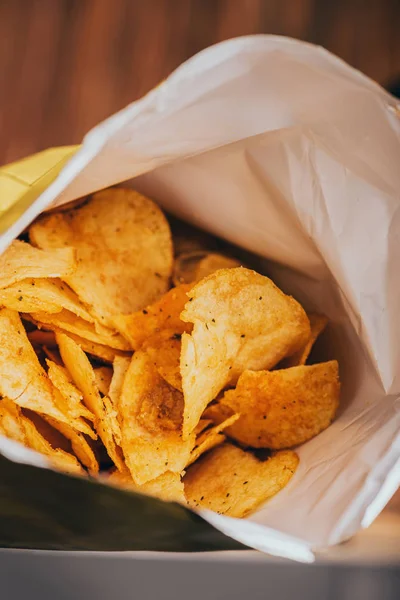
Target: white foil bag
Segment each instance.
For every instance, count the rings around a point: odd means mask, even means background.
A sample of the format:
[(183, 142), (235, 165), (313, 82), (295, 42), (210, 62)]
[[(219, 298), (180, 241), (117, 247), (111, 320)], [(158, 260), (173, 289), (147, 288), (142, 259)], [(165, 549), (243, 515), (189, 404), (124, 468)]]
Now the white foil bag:
[[(222, 532), (258, 550), (305, 561), (312, 560), (314, 551), (342, 541), (373, 521), (400, 484), (400, 113), (394, 98), (371, 80), (319, 47), (276, 36), (252, 36), (229, 41), (207, 49), (185, 63), (155, 90), (94, 128), (85, 138), (82, 147), (56, 179), (0, 240), (0, 252), (42, 211), (108, 186), (134, 178), (133, 186), (158, 201), (167, 211), (272, 261), (267, 269), (275, 281), (309, 308), (325, 313), (331, 321), (327, 357), (338, 357), (343, 384), (341, 405), (337, 419), (327, 430), (298, 449), (301, 464), (289, 485), (255, 514), (242, 521), (200, 510), (200, 514)], [(11, 459), (43, 465), (43, 459), (1, 438), (0, 451)]]

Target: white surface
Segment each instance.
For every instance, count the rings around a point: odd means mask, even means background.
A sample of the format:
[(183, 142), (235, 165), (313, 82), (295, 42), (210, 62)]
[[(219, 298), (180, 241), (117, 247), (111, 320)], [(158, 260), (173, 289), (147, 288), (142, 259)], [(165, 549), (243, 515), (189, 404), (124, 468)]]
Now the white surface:
[(241, 521), (203, 512), (203, 516), (232, 537), (270, 553), (306, 561), (311, 559), (310, 548), (320, 548), (343, 541), (376, 516), (400, 483), (400, 320), (397, 312), (400, 305), (400, 224), (399, 195), (400, 123), (396, 115), (394, 99), (374, 83), (319, 47), (272, 36), (257, 36), (226, 42), (203, 52), (183, 65), (156, 90), (95, 128), (85, 139), (84, 146), (38, 200), (0, 242), (0, 250), (46, 207), (140, 175), (135, 185), (156, 199), (169, 211), (278, 263), (270, 270), (275, 280), (310, 308), (322, 311), (330, 318), (331, 354), (339, 359), (343, 384), (342, 405), (337, 421), (325, 432), (299, 449), (300, 468), (287, 488), (250, 519)]

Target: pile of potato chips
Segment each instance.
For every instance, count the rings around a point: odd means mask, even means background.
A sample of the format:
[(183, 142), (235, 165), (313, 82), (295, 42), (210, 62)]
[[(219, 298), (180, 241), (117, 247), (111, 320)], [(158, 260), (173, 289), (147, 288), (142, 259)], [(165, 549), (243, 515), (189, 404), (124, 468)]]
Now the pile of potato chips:
[(206, 235), (178, 233), (173, 240), (170, 225), (156, 204), (132, 190), (117, 188), (102, 191), (79, 203), (41, 216), (20, 240), (14, 241), (0, 259), (0, 433), (46, 455), (54, 468), (70, 473), (102, 478), (108, 482), (162, 498), (209, 509), (236, 517), (244, 517), (285, 486), (295, 471), (299, 460), (292, 448), (314, 437), (331, 423), (339, 403), (338, 362), (306, 365), (312, 346), (327, 323), (323, 316), (307, 315), (299, 303), (279, 290), (268, 278), (240, 265), (237, 259), (217, 253)]

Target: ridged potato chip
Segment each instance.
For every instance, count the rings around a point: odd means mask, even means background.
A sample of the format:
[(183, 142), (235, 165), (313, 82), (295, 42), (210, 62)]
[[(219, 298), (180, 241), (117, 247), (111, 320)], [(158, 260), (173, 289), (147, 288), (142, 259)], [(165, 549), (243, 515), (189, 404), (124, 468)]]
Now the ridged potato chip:
[(167, 220), (157, 205), (149, 199), (130, 189), (113, 188), (97, 192), (83, 205), (65, 212), (44, 215), (29, 228), (30, 243), (47, 250), (53, 250), (68, 245), (75, 248), (78, 262), (76, 272), (63, 278), (84, 303), (92, 307), (92, 312), (106, 324), (115, 314), (128, 314), (141, 309), (154, 301), (167, 291), (172, 270), (173, 254), (171, 235)]
[(182, 441), (183, 397), (180, 392), (168, 384), (158, 373), (148, 355), (143, 351), (138, 350), (134, 355), (125, 377), (119, 404), (122, 438), (122, 446), (126, 462), (135, 483), (141, 485), (158, 477), (167, 471), (178, 473), (182, 471), (187, 463), (193, 443), (191, 437), (186, 441)]
[(311, 330), (310, 336), (303, 348), (291, 356), (284, 359), (281, 365), (282, 368), (287, 368), (295, 366), (305, 365), (315, 342), (319, 336), (326, 328), (328, 320), (324, 315), (314, 314), (308, 314)]
[(14, 240), (4, 253), (0, 257), (0, 290), (27, 278), (62, 278), (67, 277), (75, 271), (77, 264), (74, 249), (67, 247), (63, 247), (51, 252), (47, 252), (34, 247), (27, 243), (18, 240)]
[(246, 268), (233, 268), (218, 271), (195, 285), (190, 292), (190, 298), (181, 315), (181, 320), (194, 324), (192, 335), (183, 332), (180, 364), (185, 402), (183, 431), (184, 439), (195, 428), (204, 409), (228, 383), (234, 382), (245, 369), (259, 370), (271, 368), (287, 355), (292, 354), (303, 346), (310, 336), (310, 323), (300, 304), (277, 288), (270, 279)]
[(227, 391), (217, 405), (209, 407), (206, 412), (207, 416), (218, 415), (217, 420), (226, 419), (230, 412), (240, 413), (240, 417), (233, 425), (226, 429), (227, 434), (241, 443), (256, 448), (282, 449), (296, 446), (309, 440), (328, 427), (334, 418), (339, 402), (340, 387), (337, 360), (318, 364), (271, 371), (246, 371), (241, 375), (235, 389)]
[(180, 319), (180, 315), (188, 299), (188, 293), (192, 286), (183, 284), (175, 288), (172, 288), (157, 301), (153, 304), (148, 306), (142, 310), (130, 315), (119, 315), (114, 318), (115, 327), (119, 330), (130, 343), (131, 347), (135, 350), (140, 349), (144, 342), (156, 333), (164, 329), (172, 330), (175, 334), (180, 334), (186, 331), (190, 332), (192, 329), (192, 325), (184, 322)]
[(289, 481), (293, 475), (299, 462), (296, 454), (292, 451), (280, 451), (265, 461), (261, 461), (250, 453), (230, 444), (226, 443), (212, 450), (189, 468), (184, 478), (185, 495), (190, 506), (210, 509), (218, 513), (234, 517), (244, 517), (251, 513), (260, 505), (278, 493)]
[(174, 473), (169, 471), (164, 473), (155, 479), (148, 482), (142, 485), (135, 484), (130, 474), (115, 471), (109, 476), (108, 481), (123, 488), (148, 495), (153, 496), (165, 501), (174, 502), (186, 503), (184, 492), (184, 487), (179, 473)]
[(180, 370), (181, 339), (181, 335), (176, 333), (172, 330), (163, 330), (153, 336), (143, 344), (143, 350), (147, 353), (158, 372), (171, 386), (182, 392), (182, 380)]
[(90, 322), (94, 322), (94, 319), (80, 302), (75, 293), (63, 282), (59, 278), (49, 279), (35, 279), (29, 278), (14, 284), (4, 289), (0, 290), (0, 305), (25, 313), (37, 312), (56, 313), (66, 309), (83, 319)]
[(230, 426), (239, 418), (239, 414), (234, 414), (217, 425), (201, 433), (196, 439), (196, 443), (192, 451), (186, 468), (196, 461), (203, 454), (215, 447), (223, 443), (226, 439), (225, 435), (223, 435), (222, 431)]
[(99, 470), (99, 466), (98, 461), (92, 448), (83, 434), (76, 431), (69, 425), (65, 423), (62, 423), (50, 417), (46, 417), (47, 422), (55, 429), (59, 431), (64, 437), (70, 441), (73, 452), (78, 459), (89, 471), (92, 475), (96, 475)]
[(56, 338), (63, 361), (71, 376), (75, 384), (82, 393), (87, 408), (94, 414), (95, 418), (94, 425), (97, 432), (104, 444), (109, 456), (119, 470), (124, 471), (126, 467), (123, 457), (122, 451), (115, 438), (115, 425), (116, 419), (110, 402), (107, 404), (107, 397), (101, 398), (97, 385), (93, 368), (83, 350), (69, 337), (65, 334), (57, 333)]
[(50, 461), (54, 468), (73, 474), (83, 474), (84, 472), (81, 466), (75, 457), (67, 452), (59, 448), (53, 447), (49, 441), (38, 431), (35, 424), (26, 416), (22, 412), (19, 406), (10, 400), (3, 397), (0, 401), (0, 432), (9, 438), (19, 442), (25, 446), (46, 456)]

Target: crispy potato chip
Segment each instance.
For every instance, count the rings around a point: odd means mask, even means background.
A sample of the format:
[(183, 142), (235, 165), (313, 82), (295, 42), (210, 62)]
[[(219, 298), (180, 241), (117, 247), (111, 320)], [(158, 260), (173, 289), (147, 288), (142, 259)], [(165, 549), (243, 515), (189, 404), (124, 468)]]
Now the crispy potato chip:
[(10, 286), (0, 291), (0, 305), (22, 312), (40, 312), (55, 313), (59, 312), (64, 308), (85, 320), (94, 323), (94, 319), (83, 306), (74, 292), (64, 283), (59, 279), (55, 278), (53, 279), (26, 279)]
[(120, 331), (129, 342), (134, 350), (139, 350), (145, 341), (156, 333), (164, 329), (172, 330), (175, 334), (180, 334), (186, 331), (190, 332), (192, 329), (192, 325), (184, 322), (180, 319), (180, 315), (188, 299), (187, 293), (192, 289), (190, 285), (183, 284), (170, 290), (159, 299), (158, 301), (142, 310), (130, 315), (119, 315), (114, 318), (115, 327)]
[(126, 467), (123, 458), (122, 452), (115, 438), (115, 425), (116, 419), (112, 410), (108, 412), (110, 403), (107, 397), (101, 398), (96, 382), (94, 371), (87, 357), (78, 344), (65, 334), (57, 333), (56, 338), (62, 359), (70, 374), (75, 384), (82, 393), (86, 406), (95, 416), (94, 425), (110, 457), (119, 470), (124, 471)]
[(50, 348), (46, 346), (42, 346), (41, 348), (43, 351), (46, 357), (57, 365), (62, 366), (62, 362), (61, 357), (57, 349), (53, 348)]
[[(70, 415), (74, 419), (84, 418), (90, 421), (94, 421), (94, 415), (83, 403), (83, 396), (73, 382), (66, 368), (57, 364), (50, 359), (46, 359), (46, 363), (48, 368), (47, 374), (54, 387), (59, 391), (63, 401), (60, 408), (62, 412)], [(88, 434), (92, 439), (97, 439), (97, 435), (92, 429), (89, 424), (85, 423), (86, 427), (80, 428), (80, 432)]]
[(287, 368), (295, 366), (305, 365), (314, 344), (317, 339), (327, 326), (328, 320), (324, 315), (314, 314), (310, 314), (309, 317), (311, 332), (310, 336), (306, 344), (297, 352), (291, 356), (284, 359), (281, 366), (283, 368)]
[(219, 270), (195, 285), (190, 292), (190, 299), (181, 315), (183, 321), (193, 323), (194, 327), (192, 334), (183, 333), (180, 365), (185, 402), (183, 434), (185, 438), (196, 426), (204, 409), (228, 383), (236, 381), (240, 374), (247, 369), (258, 370), (271, 368), (287, 355), (292, 354), (304, 345), (310, 334), (310, 326), (306, 313), (296, 301), (282, 292), (266, 277), (245, 268)]
[[(329, 426), (335, 415), (339, 402), (340, 386), (338, 376), (338, 364), (336, 360), (324, 363), (272, 371), (261, 371), (257, 372), (247, 371), (242, 374), (235, 389), (227, 391), (219, 403), (222, 407), (220, 418), (226, 419), (227, 415), (225, 407), (236, 413), (241, 413), (239, 420), (226, 430), (228, 435), (243, 444), (257, 448), (281, 449), (296, 446), (312, 438)], [(206, 412), (207, 416), (212, 416), (212, 406)]]
[(164, 501), (186, 503), (183, 483), (180, 474), (167, 471), (155, 479), (142, 485), (135, 484), (130, 474), (115, 471), (106, 479), (111, 483), (127, 489), (156, 497)]
[(57, 346), (54, 332), (50, 331), (44, 331), (36, 329), (27, 333), (28, 338), (32, 345), (37, 346), (45, 346), (49, 348), (56, 348)]
[(143, 350), (147, 353), (158, 372), (171, 386), (182, 392), (182, 380), (180, 372), (181, 335), (176, 333), (172, 330), (163, 330), (156, 334), (143, 344)]
[(83, 474), (83, 469), (74, 456), (59, 448), (53, 447), (47, 439), (43, 437), (31, 420), (23, 414), (19, 406), (8, 399), (4, 398), (0, 400), (0, 423), (2, 432), (9, 438), (19, 442), (24, 445), (46, 456), (54, 467), (63, 471), (74, 474)]
[(2, 308), (0, 312), (0, 395), (8, 398), (21, 406), (52, 417), (64, 422), (70, 422), (70, 416), (62, 412), (57, 404), (58, 400), (55, 389), (41, 366), (33, 348), (27, 337), (26, 333), (17, 312)]
[(239, 418), (239, 414), (234, 414), (221, 423), (212, 428), (202, 432), (196, 440), (196, 444), (192, 451), (186, 468), (196, 461), (200, 456), (215, 447), (223, 443), (227, 439), (221, 432), (225, 429), (233, 424)]
[(197, 438), (205, 429), (215, 421), (213, 419), (201, 418), (194, 431), (197, 441)]
[(50, 417), (46, 417), (47, 422), (55, 429), (59, 431), (64, 437), (70, 441), (72, 449), (75, 455), (82, 464), (87, 467), (90, 473), (94, 475), (98, 473), (99, 469), (99, 465), (94, 452), (84, 435), (76, 431), (70, 426), (68, 424), (62, 423)]
[(190, 506), (206, 508), (233, 517), (244, 517), (251, 513), (261, 504), (275, 495), (288, 484), (298, 465), (298, 456), (292, 451), (280, 451), (265, 461), (260, 461), (252, 454), (230, 444), (226, 443), (209, 452), (193, 465), (189, 469), (184, 479), (185, 495)]
[(199, 251), (180, 254), (175, 261), (173, 273), (173, 281), (174, 285), (194, 283), (198, 281), (220, 269), (239, 267), (241, 265), (240, 261), (222, 254)]
[(43, 326), (56, 332), (60, 330), (77, 335), (90, 341), (96, 344), (100, 344), (124, 351), (130, 350), (130, 345), (120, 334), (108, 328), (90, 323), (82, 319), (69, 311), (63, 310), (55, 314), (48, 314), (43, 312), (31, 313), (31, 316), (38, 326)]
[[(130, 359), (131, 353), (124, 351), (118, 350), (102, 344), (98, 344), (89, 340), (87, 340), (77, 335), (75, 335), (69, 332), (67, 336), (77, 343), (84, 352), (89, 354), (97, 359), (99, 359), (104, 362), (113, 363), (116, 357), (126, 358)], [(61, 333), (62, 333), (62, 330), (57, 330)]]
[(113, 372), (111, 382), (109, 388), (109, 396), (112, 403), (115, 409), (118, 409), (124, 380), (131, 361), (131, 359), (126, 357), (118, 357), (118, 356), (114, 359), (113, 366)]
[(166, 382), (158, 373), (147, 354), (143, 351), (137, 351), (133, 356), (124, 380), (121, 398), (119, 404), (122, 438), (122, 445), (127, 465), (135, 482), (141, 485), (156, 478), (167, 471), (178, 473), (182, 471), (187, 463), (193, 443), (192, 436), (184, 443), (182, 438), (183, 398), (181, 393)]
[(43, 216), (30, 227), (29, 234), (31, 242), (42, 249), (51, 250), (69, 245), (76, 249), (78, 266), (74, 273), (64, 278), (82, 301), (93, 308), (93, 312), (106, 323), (112, 315), (132, 313), (153, 302), (168, 289), (172, 269), (173, 253), (170, 229), (167, 220), (157, 205), (147, 198), (130, 189), (112, 188), (98, 192), (85, 204), (69, 211)]
[(5, 288), (19, 281), (29, 278), (64, 278), (72, 274), (76, 268), (75, 252), (72, 248), (64, 247), (52, 252), (48, 252), (35, 248), (29, 244), (15, 239), (5, 252), (0, 257), (0, 289)]
[(104, 396), (108, 396), (113, 373), (113, 370), (109, 367), (99, 367), (94, 369), (96, 381), (97, 386), (100, 392)]
[(169, 214), (169, 221), (172, 233), (175, 257), (183, 253), (187, 253), (197, 251), (208, 251), (217, 250), (220, 244), (220, 240), (210, 234), (174, 217)]

